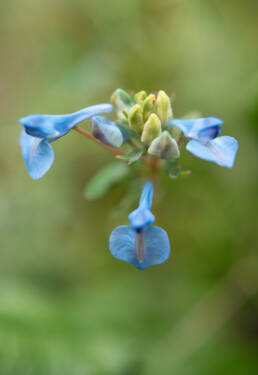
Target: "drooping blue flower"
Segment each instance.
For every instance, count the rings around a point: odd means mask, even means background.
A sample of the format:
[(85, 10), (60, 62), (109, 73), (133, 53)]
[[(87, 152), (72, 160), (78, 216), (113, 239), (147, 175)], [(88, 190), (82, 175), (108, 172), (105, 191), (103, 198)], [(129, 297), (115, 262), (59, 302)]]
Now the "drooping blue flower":
[(167, 233), (160, 227), (150, 225), (155, 221), (155, 217), (151, 212), (153, 193), (153, 185), (149, 180), (144, 187), (140, 198), (139, 207), (131, 213), (128, 216), (131, 226), (117, 226), (111, 234), (109, 242), (110, 251), (114, 257), (132, 264), (137, 268), (142, 270), (152, 265), (163, 263), (168, 259), (170, 252), (170, 243)]
[(54, 160), (54, 152), (50, 144), (52, 142), (65, 135), (75, 126), (81, 122), (94, 116), (101, 113), (110, 112), (114, 109), (111, 104), (100, 104), (98, 105), (90, 106), (71, 114), (63, 115), (45, 115), (37, 114), (21, 118), (19, 121), (24, 127), (24, 129), (21, 133), (19, 138), (23, 158), (29, 174), (34, 180), (41, 178), (50, 168)]
[(174, 119), (169, 121), (169, 126), (173, 126), (179, 128), (189, 140), (185, 148), (196, 156), (205, 160), (213, 162), (221, 166), (229, 168), (233, 167), (238, 147), (238, 143), (235, 138), (228, 136), (223, 136), (217, 137), (220, 132), (223, 121), (215, 117), (206, 117), (208, 118), (188, 119)]

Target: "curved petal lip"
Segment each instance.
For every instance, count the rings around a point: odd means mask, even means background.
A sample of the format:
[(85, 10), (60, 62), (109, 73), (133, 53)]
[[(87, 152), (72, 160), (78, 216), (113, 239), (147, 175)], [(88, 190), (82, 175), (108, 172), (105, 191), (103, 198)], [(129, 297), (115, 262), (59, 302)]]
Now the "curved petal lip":
[(192, 140), (187, 143), (186, 149), (196, 156), (207, 161), (213, 162), (223, 167), (230, 168), (234, 167), (235, 158), (237, 153), (238, 147), (238, 143), (236, 139), (232, 137), (228, 136), (222, 136), (210, 141), (206, 144), (204, 144), (196, 140)]
[(51, 166), (54, 160), (54, 152), (52, 148), (48, 142), (39, 138), (36, 138), (29, 135), (23, 130), (20, 135), (20, 139), (19, 140), (22, 152), (22, 154), (27, 170), (29, 174), (32, 179), (36, 180), (44, 176)]
[(144, 240), (145, 248), (143, 261), (140, 263), (137, 257), (136, 246), (136, 239), (137, 233), (132, 227), (128, 226), (119, 226), (112, 232), (110, 237), (109, 244), (110, 251), (113, 256), (118, 259), (129, 263), (141, 270), (153, 265), (159, 264), (165, 262), (169, 258), (170, 252), (170, 245), (168, 237), (166, 232), (162, 228), (154, 226), (150, 226), (146, 232), (144, 232)]

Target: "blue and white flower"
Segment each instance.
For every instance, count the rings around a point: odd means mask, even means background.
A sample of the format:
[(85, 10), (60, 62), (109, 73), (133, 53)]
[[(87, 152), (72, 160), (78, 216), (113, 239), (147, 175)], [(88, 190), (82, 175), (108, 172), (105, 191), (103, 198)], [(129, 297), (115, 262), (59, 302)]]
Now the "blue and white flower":
[(74, 127), (81, 122), (101, 113), (108, 113), (113, 110), (113, 106), (110, 104), (100, 104), (98, 105), (90, 106), (73, 113), (64, 115), (48, 115), (36, 114), (21, 118), (19, 121), (24, 127), (20, 135), (20, 144), (23, 158), (29, 174), (34, 180), (41, 178), (50, 168), (54, 160), (54, 152), (50, 144), (52, 142), (65, 135)]
[(155, 218), (151, 211), (153, 195), (153, 182), (147, 181), (144, 187), (140, 198), (139, 207), (128, 215), (131, 226), (118, 226), (111, 234), (109, 243), (110, 251), (114, 257), (132, 264), (137, 268), (142, 270), (152, 265), (163, 263), (167, 260), (170, 254), (170, 243), (167, 233), (162, 228), (150, 225), (155, 221)]
[(208, 118), (188, 119), (175, 119), (169, 120), (169, 126), (175, 127), (179, 128), (190, 141), (186, 144), (186, 149), (196, 156), (202, 159), (213, 162), (221, 166), (228, 168), (232, 168), (234, 164), (235, 159), (238, 148), (238, 143), (235, 138), (228, 136), (222, 136), (218, 137), (218, 135), (221, 131), (221, 126), (223, 121), (215, 117), (206, 117)]

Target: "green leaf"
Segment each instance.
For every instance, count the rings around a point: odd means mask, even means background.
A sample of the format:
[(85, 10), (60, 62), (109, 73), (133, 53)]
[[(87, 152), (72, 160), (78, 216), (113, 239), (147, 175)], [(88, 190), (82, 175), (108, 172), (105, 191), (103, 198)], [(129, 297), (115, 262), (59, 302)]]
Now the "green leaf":
[(114, 162), (107, 165), (96, 174), (89, 182), (85, 187), (84, 196), (89, 200), (94, 200), (99, 198), (105, 195), (105, 194), (112, 186), (120, 181), (127, 176), (130, 170), (127, 164), (124, 163)]
[(127, 155), (117, 155), (116, 158), (120, 160), (127, 161), (129, 165), (130, 165), (138, 161), (142, 155), (143, 154), (143, 150), (138, 150), (140, 151), (134, 151)]

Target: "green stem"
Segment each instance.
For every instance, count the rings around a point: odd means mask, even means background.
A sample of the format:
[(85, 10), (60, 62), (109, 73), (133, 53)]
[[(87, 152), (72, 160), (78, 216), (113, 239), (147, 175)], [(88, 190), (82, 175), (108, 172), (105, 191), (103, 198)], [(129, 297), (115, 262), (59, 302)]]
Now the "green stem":
[(184, 135), (182, 133), (177, 141), (178, 146), (180, 146), (182, 143), (184, 139)]

